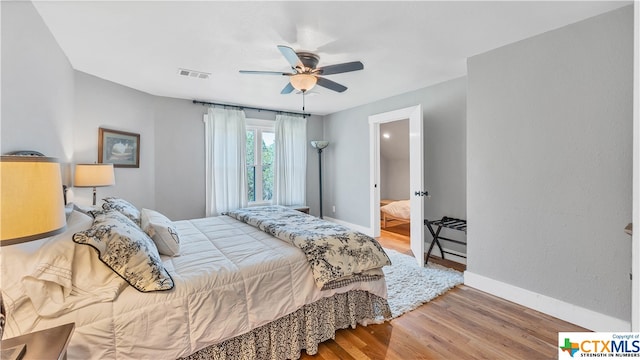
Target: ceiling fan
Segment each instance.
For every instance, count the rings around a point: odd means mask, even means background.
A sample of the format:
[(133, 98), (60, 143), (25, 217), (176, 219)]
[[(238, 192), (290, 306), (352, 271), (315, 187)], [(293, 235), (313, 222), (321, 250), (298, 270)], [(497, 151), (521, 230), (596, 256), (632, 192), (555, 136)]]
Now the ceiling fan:
[(291, 66), (292, 72), (262, 71), (239, 70), (243, 74), (257, 74), (289, 76), (291, 81), (282, 89), (281, 94), (288, 94), (295, 90), (299, 90), (304, 94), (316, 85), (318, 85), (337, 92), (344, 92), (347, 87), (328, 79), (323, 76), (355, 71), (364, 69), (363, 64), (359, 61), (350, 62), (320, 67), (316, 67), (319, 61), (319, 56), (309, 52), (297, 52), (290, 47), (282, 45), (278, 45), (279, 50)]

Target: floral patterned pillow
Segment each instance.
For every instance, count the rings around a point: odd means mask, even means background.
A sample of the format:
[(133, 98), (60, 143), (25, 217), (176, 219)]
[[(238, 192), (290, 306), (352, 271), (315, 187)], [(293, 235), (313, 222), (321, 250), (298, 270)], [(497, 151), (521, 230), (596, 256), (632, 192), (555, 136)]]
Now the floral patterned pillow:
[(171, 290), (174, 286), (173, 280), (163, 265), (155, 245), (147, 235), (127, 217), (116, 210), (93, 211), (94, 218), (92, 227), (87, 230), (76, 233), (72, 236), (74, 242), (90, 246), (97, 250), (100, 260), (137, 290), (144, 292)]
[(141, 210), (141, 227), (152, 239), (156, 245), (160, 254), (171, 256), (179, 255), (180, 247), (180, 240), (175, 225), (164, 215), (156, 211), (144, 208)]
[(114, 197), (108, 197), (103, 199), (106, 202), (101, 206), (105, 210), (117, 210), (126, 216), (133, 221), (136, 225), (141, 226), (141, 213), (137, 208), (127, 201), (123, 199)]

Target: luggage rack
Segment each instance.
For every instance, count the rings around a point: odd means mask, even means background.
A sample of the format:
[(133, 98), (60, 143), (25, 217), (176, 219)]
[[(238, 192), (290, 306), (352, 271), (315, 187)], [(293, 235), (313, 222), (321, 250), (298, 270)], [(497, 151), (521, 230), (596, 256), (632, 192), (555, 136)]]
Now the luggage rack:
[[(441, 228), (447, 228), (464, 232), (466, 235), (467, 228), (467, 224), (466, 220), (444, 216), (442, 219), (431, 221), (427, 219), (424, 220), (424, 225), (427, 227), (433, 238), (432, 242), (426, 255), (425, 266), (435, 245), (437, 245), (441, 253), (442, 259), (445, 259), (445, 253), (452, 255), (460, 256), (466, 258), (466, 256), (446, 251), (443, 249), (439, 240), (443, 240), (467, 246), (466, 242), (461, 241), (440, 236)], [(435, 232), (433, 228), (434, 224), (437, 227)]]

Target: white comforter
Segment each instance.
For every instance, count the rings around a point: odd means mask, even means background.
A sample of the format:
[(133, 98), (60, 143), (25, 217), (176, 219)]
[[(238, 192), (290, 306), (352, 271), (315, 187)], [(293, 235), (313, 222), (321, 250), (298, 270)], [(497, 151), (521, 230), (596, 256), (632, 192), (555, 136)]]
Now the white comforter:
[[(69, 346), (68, 355), (69, 359), (118, 359), (123, 358), (146, 359), (165, 359), (185, 356), (207, 346), (247, 332), (296, 310), (323, 297), (355, 289), (366, 290), (378, 296), (386, 298), (386, 286), (383, 280), (351, 284), (339, 289), (320, 291), (315, 284), (307, 260), (300, 250), (253, 227), (222, 215), (218, 217), (175, 222), (181, 241), (181, 255), (176, 257), (163, 257), (164, 263), (175, 282), (175, 288), (169, 292), (141, 293), (128, 285), (119, 295), (116, 301), (95, 303), (54, 318), (37, 318), (34, 324), (21, 324), (21, 328), (33, 331), (71, 322), (76, 322), (76, 329)], [(23, 306), (15, 311), (32, 312), (33, 308)], [(29, 318), (23, 314), (12, 314), (18, 318)], [(20, 334), (5, 333), (5, 338)]]

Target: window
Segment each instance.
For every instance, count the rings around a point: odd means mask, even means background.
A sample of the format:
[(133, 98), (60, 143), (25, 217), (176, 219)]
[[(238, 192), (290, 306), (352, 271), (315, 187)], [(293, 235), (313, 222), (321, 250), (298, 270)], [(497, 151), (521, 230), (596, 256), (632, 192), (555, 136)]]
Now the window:
[(248, 199), (250, 203), (271, 203), (274, 187), (274, 170), (273, 165), (275, 145), (274, 121), (265, 120), (247, 119), (246, 130), (247, 128), (246, 158), (248, 185)]

